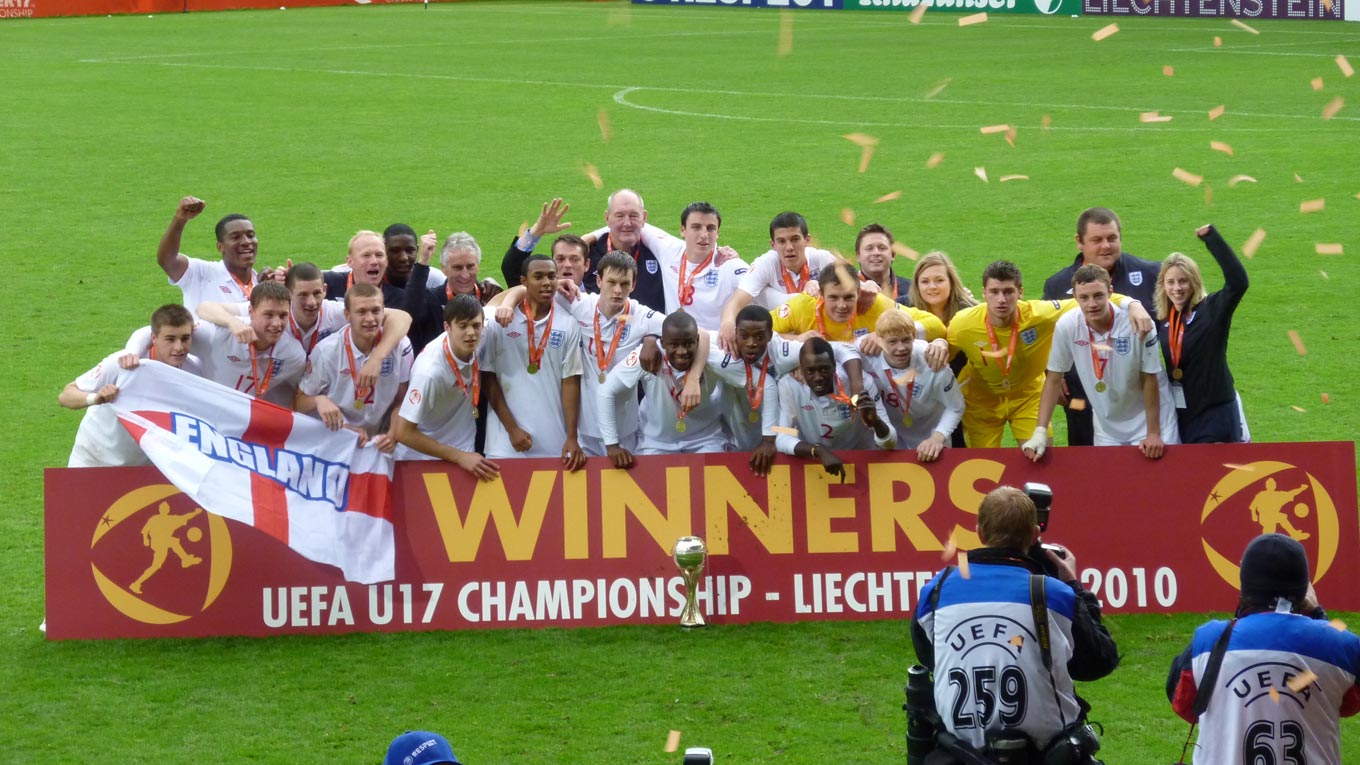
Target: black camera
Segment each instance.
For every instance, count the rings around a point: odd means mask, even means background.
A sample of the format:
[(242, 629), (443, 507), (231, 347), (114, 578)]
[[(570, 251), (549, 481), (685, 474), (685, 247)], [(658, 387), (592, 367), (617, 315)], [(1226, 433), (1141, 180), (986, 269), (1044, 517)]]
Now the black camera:
[(910, 667), (908, 671), (908, 682), (904, 689), (906, 701), (903, 707), (907, 714), (907, 727), (906, 740), (908, 765), (923, 765), (927, 757), (936, 747), (936, 740), (938, 716), (934, 698), (934, 690), (929, 670), (919, 663)]
[(1100, 741), (1091, 725), (1083, 722), (1079, 722), (1070, 726), (1059, 734), (1042, 753), (1042, 765), (1086, 765), (1099, 762), (1093, 758), (1100, 749)]
[(709, 748), (701, 747), (690, 747), (685, 750), (682, 765), (713, 765), (714, 761), (713, 751)]

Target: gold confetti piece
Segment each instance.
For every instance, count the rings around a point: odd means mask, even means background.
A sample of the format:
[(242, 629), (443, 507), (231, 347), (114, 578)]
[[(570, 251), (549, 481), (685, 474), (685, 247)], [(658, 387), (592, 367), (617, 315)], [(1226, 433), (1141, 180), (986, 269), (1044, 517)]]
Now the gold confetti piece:
[(1245, 464), (1227, 463), (1223, 463), (1223, 467), (1233, 470), (1241, 470), (1247, 472), (1255, 472), (1256, 468), (1250, 465)]
[(1157, 110), (1152, 112), (1141, 112), (1139, 118), (1141, 123), (1163, 123), (1172, 121), (1173, 117), (1169, 115), (1161, 116)]
[(1012, 127), (1006, 131), (1005, 137), (1007, 142), (1011, 147), (1015, 147), (1015, 142), (1018, 135), (1018, 128)]
[(1030, 180), (1029, 176), (1021, 174), (1009, 174), (1011, 175), (1006, 175), (999, 178), (999, 182), (1003, 183), (1016, 180)]
[(1291, 406), (1290, 408), (1297, 412), (1304, 413), (1306, 413), (1307, 410), (1301, 407), (1297, 406)]
[(1304, 201), (1300, 205), (1300, 213), (1309, 213), (1321, 211), (1325, 208), (1325, 198)]
[(892, 379), (894, 383), (899, 386), (905, 386), (914, 381), (917, 376), (915, 370), (908, 369), (904, 374)]
[(998, 359), (1003, 358), (1009, 355), (1008, 350), (1002, 349), (995, 349), (997, 350), (983, 351), (979, 351), (979, 354), (984, 357)]
[(1317, 92), (1323, 90), (1324, 86), (1324, 81), (1322, 77), (1316, 77), (1311, 80), (1310, 83), (1313, 91)]
[(1345, 56), (1338, 54), (1335, 60), (1344, 77), (1349, 78), (1353, 76), (1355, 72), (1355, 70)]
[(1333, 6), (1333, 0), (1322, 0), (1322, 2), (1324, 9), (1327, 13), (1331, 13)]
[(935, 152), (937, 153), (932, 153), (926, 162), (926, 167), (929, 169), (936, 167), (944, 160), (944, 153)]
[(1172, 176), (1177, 179), (1191, 186), (1199, 186), (1203, 180), (1202, 176), (1191, 173), (1176, 166), (1173, 170)]
[(1315, 682), (1319, 678), (1316, 674), (1310, 670), (1304, 670), (1303, 672), (1289, 680), (1285, 685), (1289, 690), (1297, 693)]
[(1164, 65), (1162, 69), (1163, 75), (1167, 77), (1173, 77), (1175, 73), (1174, 67), (1168, 65)]
[(1329, 625), (1335, 629), (1339, 631), (1345, 631), (1347, 627), (1346, 623), (1338, 618), (1334, 618), (1329, 621)]
[(1008, 642), (1012, 645), (1018, 648), (1022, 648), (1024, 640), (1022, 635), (1017, 634), (1017, 635), (1012, 636)]
[(1041, 123), (1041, 127), (1043, 131), (1048, 132), (1050, 128), (1052, 123), (1052, 118), (1046, 114), (1042, 116)]
[(844, 135), (842, 137), (860, 147), (875, 146), (879, 143), (879, 139), (873, 136), (857, 132)]
[(1100, 352), (1113, 352), (1113, 347), (1106, 344), (1100, 343), (1095, 343), (1090, 346)]
[(993, 125), (981, 127), (980, 130), (981, 134), (986, 135), (998, 133), (1003, 133), (1011, 129), (1009, 124), (998, 124), (997, 125)]
[(952, 78), (947, 78), (938, 83), (929, 91), (925, 94), (924, 99), (926, 100), (930, 100), (937, 96), (947, 88), (952, 81)]
[(1222, 47), (1222, 38), (1219, 36), (1215, 36), (1213, 39), (1213, 47)]
[(793, 12), (789, 10), (785, 9), (780, 11), (780, 21), (779, 34), (776, 53), (778, 57), (784, 57), (790, 55), (793, 49)]
[(1321, 270), (1320, 269), (1319, 273), (1324, 280), (1329, 280), (1329, 278), (1326, 272)]
[(1257, 228), (1252, 234), (1243, 246), (1242, 251), (1245, 257), (1252, 258), (1266, 238), (1266, 231), (1262, 228)]
[(1321, 116), (1325, 120), (1330, 120), (1344, 107), (1344, 101), (1342, 97), (1338, 96), (1330, 101), (1324, 109)]
[(528, 221), (523, 221), (519, 227), (518, 234), (521, 238), (527, 229), (528, 229), (529, 225)]
[(914, 261), (920, 257), (919, 252), (899, 242), (894, 242), (892, 246), (892, 250), (895, 255)]
[(1314, 246), (1317, 255), (1343, 255), (1344, 251), (1343, 244), (1337, 243), (1319, 243)]
[(1235, 26), (1254, 35), (1258, 35), (1261, 33), (1252, 27), (1237, 19), (1231, 19), (1230, 22)]
[(1208, 114), (1210, 121), (1213, 121), (1224, 114), (1225, 109), (1225, 105), (1220, 105), (1210, 110)]
[(883, 203), (896, 200), (901, 197), (902, 192), (899, 189), (898, 191), (894, 191), (884, 195), (875, 200), (875, 204)]
[(942, 561), (948, 561), (955, 558), (958, 552), (957, 546), (953, 532), (951, 532), (940, 557)]
[(840, 217), (843, 223), (848, 226), (853, 226), (855, 221), (855, 214), (853, 210), (849, 208), (843, 208), (840, 213)]
[(863, 146), (858, 171), (861, 175), (866, 172), (869, 166), (875, 150), (874, 145), (869, 145), (864, 147)]
[(1240, 183), (1247, 182), (1252, 183), (1256, 183), (1258, 180), (1251, 176), (1243, 174), (1236, 175), (1229, 179), (1228, 183), (1230, 187), (1234, 187)]
[(1330, 404), (1330, 399), (1329, 394), (1325, 392), (1321, 392), (1321, 400), (1323, 404)]
[(583, 168), (584, 173), (594, 186), (598, 190), (602, 189), (604, 185), (602, 180), (596, 167), (592, 164), (586, 163)]
[(922, 19), (925, 14), (928, 6), (923, 2), (916, 7), (910, 14), (908, 18), (909, 22), (914, 25), (920, 24)]
[(1307, 351), (1299, 334), (1296, 330), (1291, 329), (1286, 333), (1299, 355), (1306, 355)]
[(988, 179), (987, 173), (984, 167), (975, 167), (974, 171), (975, 175), (979, 178), (984, 182), (989, 182)]
[(668, 735), (664, 749), (665, 752), (670, 753), (678, 751), (681, 736), (681, 732), (676, 730), (671, 730)]
[(1206, 205), (1212, 205), (1213, 197), (1213, 191), (1210, 185), (1206, 184), (1204, 196)]
[(957, 23), (960, 27), (978, 24), (986, 22), (988, 17), (986, 12), (973, 14), (959, 18)]
[(1087, 401), (1084, 399), (1069, 399), (1068, 408), (1072, 410), (1079, 411), (1085, 410), (1087, 407)]
[(1091, 35), (1091, 39), (1098, 42), (1103, 40), (1115, 34), (1120, 30), (1117, 24), (1112, 23), (1098, 30)]
[(600, 108), (597, 115), (597, 120), (603, 141), (607, 143), (612, 139), (612, 129), (608, 112), (605, 108)]
[(1270, 699), (1277, 704), (1279, 703), (1280, 699), (1280, 695), (1277, 689), (1273, 686), (1268, 689), (1268, 694)]
[(1229, 144), (1214, 140), (1216, 141), (1210, 141), (1210, 148), (1214, 150), (1222, 152), (1230, 156), (1234, 156), (1234, 150)]
[(970, 573), (968, 557), (966, 552), (960, 551), (957, 556), (957, 562), (959, 574), (963, 579), (970, 579)]
[(779, 426), (773, 426), (770, 430), (775, 433), (789, 435), (794, 437), (798, 437), (799, 433), (795, 428)]

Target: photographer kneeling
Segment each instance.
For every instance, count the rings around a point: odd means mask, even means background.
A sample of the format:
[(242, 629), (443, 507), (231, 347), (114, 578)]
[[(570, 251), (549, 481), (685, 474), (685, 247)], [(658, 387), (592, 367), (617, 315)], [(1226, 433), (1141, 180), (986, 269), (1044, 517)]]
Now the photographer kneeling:
[(1115, 643), (1101, 622), (1097, 598), (1079, 585), (1074, 555), (1057, 545), (1037, 546), (1041, 531), (1034, 501), (1019, 489), (1002, 486), (985, 496), (978, 511), (978, 535), (985, 547), (968, 553), (968, 572), (949, 566), (923, 589), (911, 633), (919, 662), (935, 672), (933, 700), (938, 713), (936, 748), (924, 761), (933, 765), (952, 763), (1042, 763), (1049, 765), (1092, 763), (1100, 743), (1085, 722), (1089, 706), (1075, 694), (1073, 680), (1092, 681), (1110, 674), (1120, 663)]

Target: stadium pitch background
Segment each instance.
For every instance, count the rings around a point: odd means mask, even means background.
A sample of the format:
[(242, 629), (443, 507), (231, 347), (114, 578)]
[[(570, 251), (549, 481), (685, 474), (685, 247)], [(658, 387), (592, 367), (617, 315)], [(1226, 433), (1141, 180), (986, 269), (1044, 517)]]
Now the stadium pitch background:
[[(0, 110), (0, 255), (18, 280), (7, 307), (11, 432), (0, 447), (6, 513), (0, 514), (3, 715), (9, 760), (85, 759), (94, 738), (108, 760), (182, 762), (208, 758), (282, 763), (299, 747), (341, 762), (369, 762), (404, 727), (440, 729), (469, 762), (675, 762), (660, 749), (669, 728), (738, 762), (901, 761), (901, 681), (911, 655), (904, 624), (885, 622), (734, 626), (690, 636), (668, 627), (46, 644), (35, 628), (43, 614), (41, 469), (64, 464), (78, 418), (56, 407), (55, 393), (113, 349), (159, 304), (178, 297), (154, 265), (154, 246), (183, 193), (206, 198), (209, 211), (186, 232), (186, 253), (212, 255), (211, 220), (238, 209), (254, 216), (265, 264), (302, 259), (337, 264), (352, 231), (402, 220), (420, 229), (472, 231), (487, 252), (483, 275), (495, 275), (499, 249), (550, 195), (567, 196), (578, 231), (598, 224), (609, 189), (630, 184), (644, 193), (653, 221), (672, 228), (684, 203), (706, 197), (724, 212), (723, 240), (751, 258), (766, 248), (768, 218), (789, 206), (807, 215), (821, 243), (848, 252), (857, 225), (881, 219), (913, 250), (946, 249), (969, 277), (998, 256), (1024, 267), (1030, 289), (1073, 258), (1072, 224), (1082, 207), (1106, 203), (1123, 215), (1126, 250), (1152, 259), (1180, 249), (1208, 264), (1192, 230), (1210, 220), (1238, 247), (1259, 227), (1269, 235), (1247, 267), (1253, 284), (1236, 318), (1230, 357), (1257, 441), (1355, 440), (1356, 234), (1357, 79), (1342, 76), (1334, 56), (1360, 57), (1355, 27), (1319, 22), (1251, 22), (1258, 36), (1220, 20), (1006, 17), (959, 29), (956, 14), (929, 14), (916, 26), (902, 14), (795, 13), (789, 54), (779, 56), (780, 15), (761, 11), (653, 8), (612, 3), (488, 3), (19, 21), (0, 25), (6, 109)], [(1113, 678), (1081, 688), (1107, 726), (1106, 752), (1119, 763), (1170, 762), (1185, 731), (1161, 696), (1165, 669), (1201, 616), (1111, 618), (1125, 661)], [(854, 131), (880, 139), (866, 173), (857, 173), (862, 149), (840, 137)], [(1003, 123), (1019, 127), (1015, 148), (978, 127)], [(1175, 166), (1205, 177), (1197, 188), (1170, 177)], [(1346, 256), (1317, 256), (1316, 243), (1343, 243)], [(1122, 31), (1096, 44), (1089, 35), (1114, 20)], [(1173, 122), (1140, 124), (1139, 113), (1157, 110)], [(1360, 747), (1353, 725), (1342, 725), (1346, 751)], [(1285, 333), (1297, 329), (1309, 352), (1299, 356)], [(1319, 115), (1338, 96), (1346, 106), (1329, 121)], [(1300, 202), (1321, 198), (1324, 211), (1301, 215)], [(584, 167), (595, 165), (605, 188), (595, 189)], [(1209, 148), (1213, 139), (1233, 146), (1233, 157)], [(1100, 552), (1077, 550), (1083, 566)]]

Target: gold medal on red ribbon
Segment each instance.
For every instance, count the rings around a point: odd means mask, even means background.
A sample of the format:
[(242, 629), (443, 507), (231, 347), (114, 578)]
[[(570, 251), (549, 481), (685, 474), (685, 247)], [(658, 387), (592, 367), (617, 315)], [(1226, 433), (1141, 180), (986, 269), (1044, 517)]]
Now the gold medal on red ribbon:
[(1103, 381), (1098, 381), (1095, 386), (1096, 392), (1100, 393), (1104, 393), (1108, 388), (1107, 384)]
[(682, 420), (678, 420), (675, 425), (676, 431), (682, 433), (686, 432), (687, 428), (687, 424)]
[(602, 371), (598, 376), (598, 382), (602, 384), (606, 382), (606, 374)]
[(357, 398), (354, 402), (354, 408), (357, 410), (363, 410), (365, 403), (362, 398)]
[(761, 417), (760, 413), (752, 409), (748, 414), (748, 421), (753, 424), (760, 422)]

